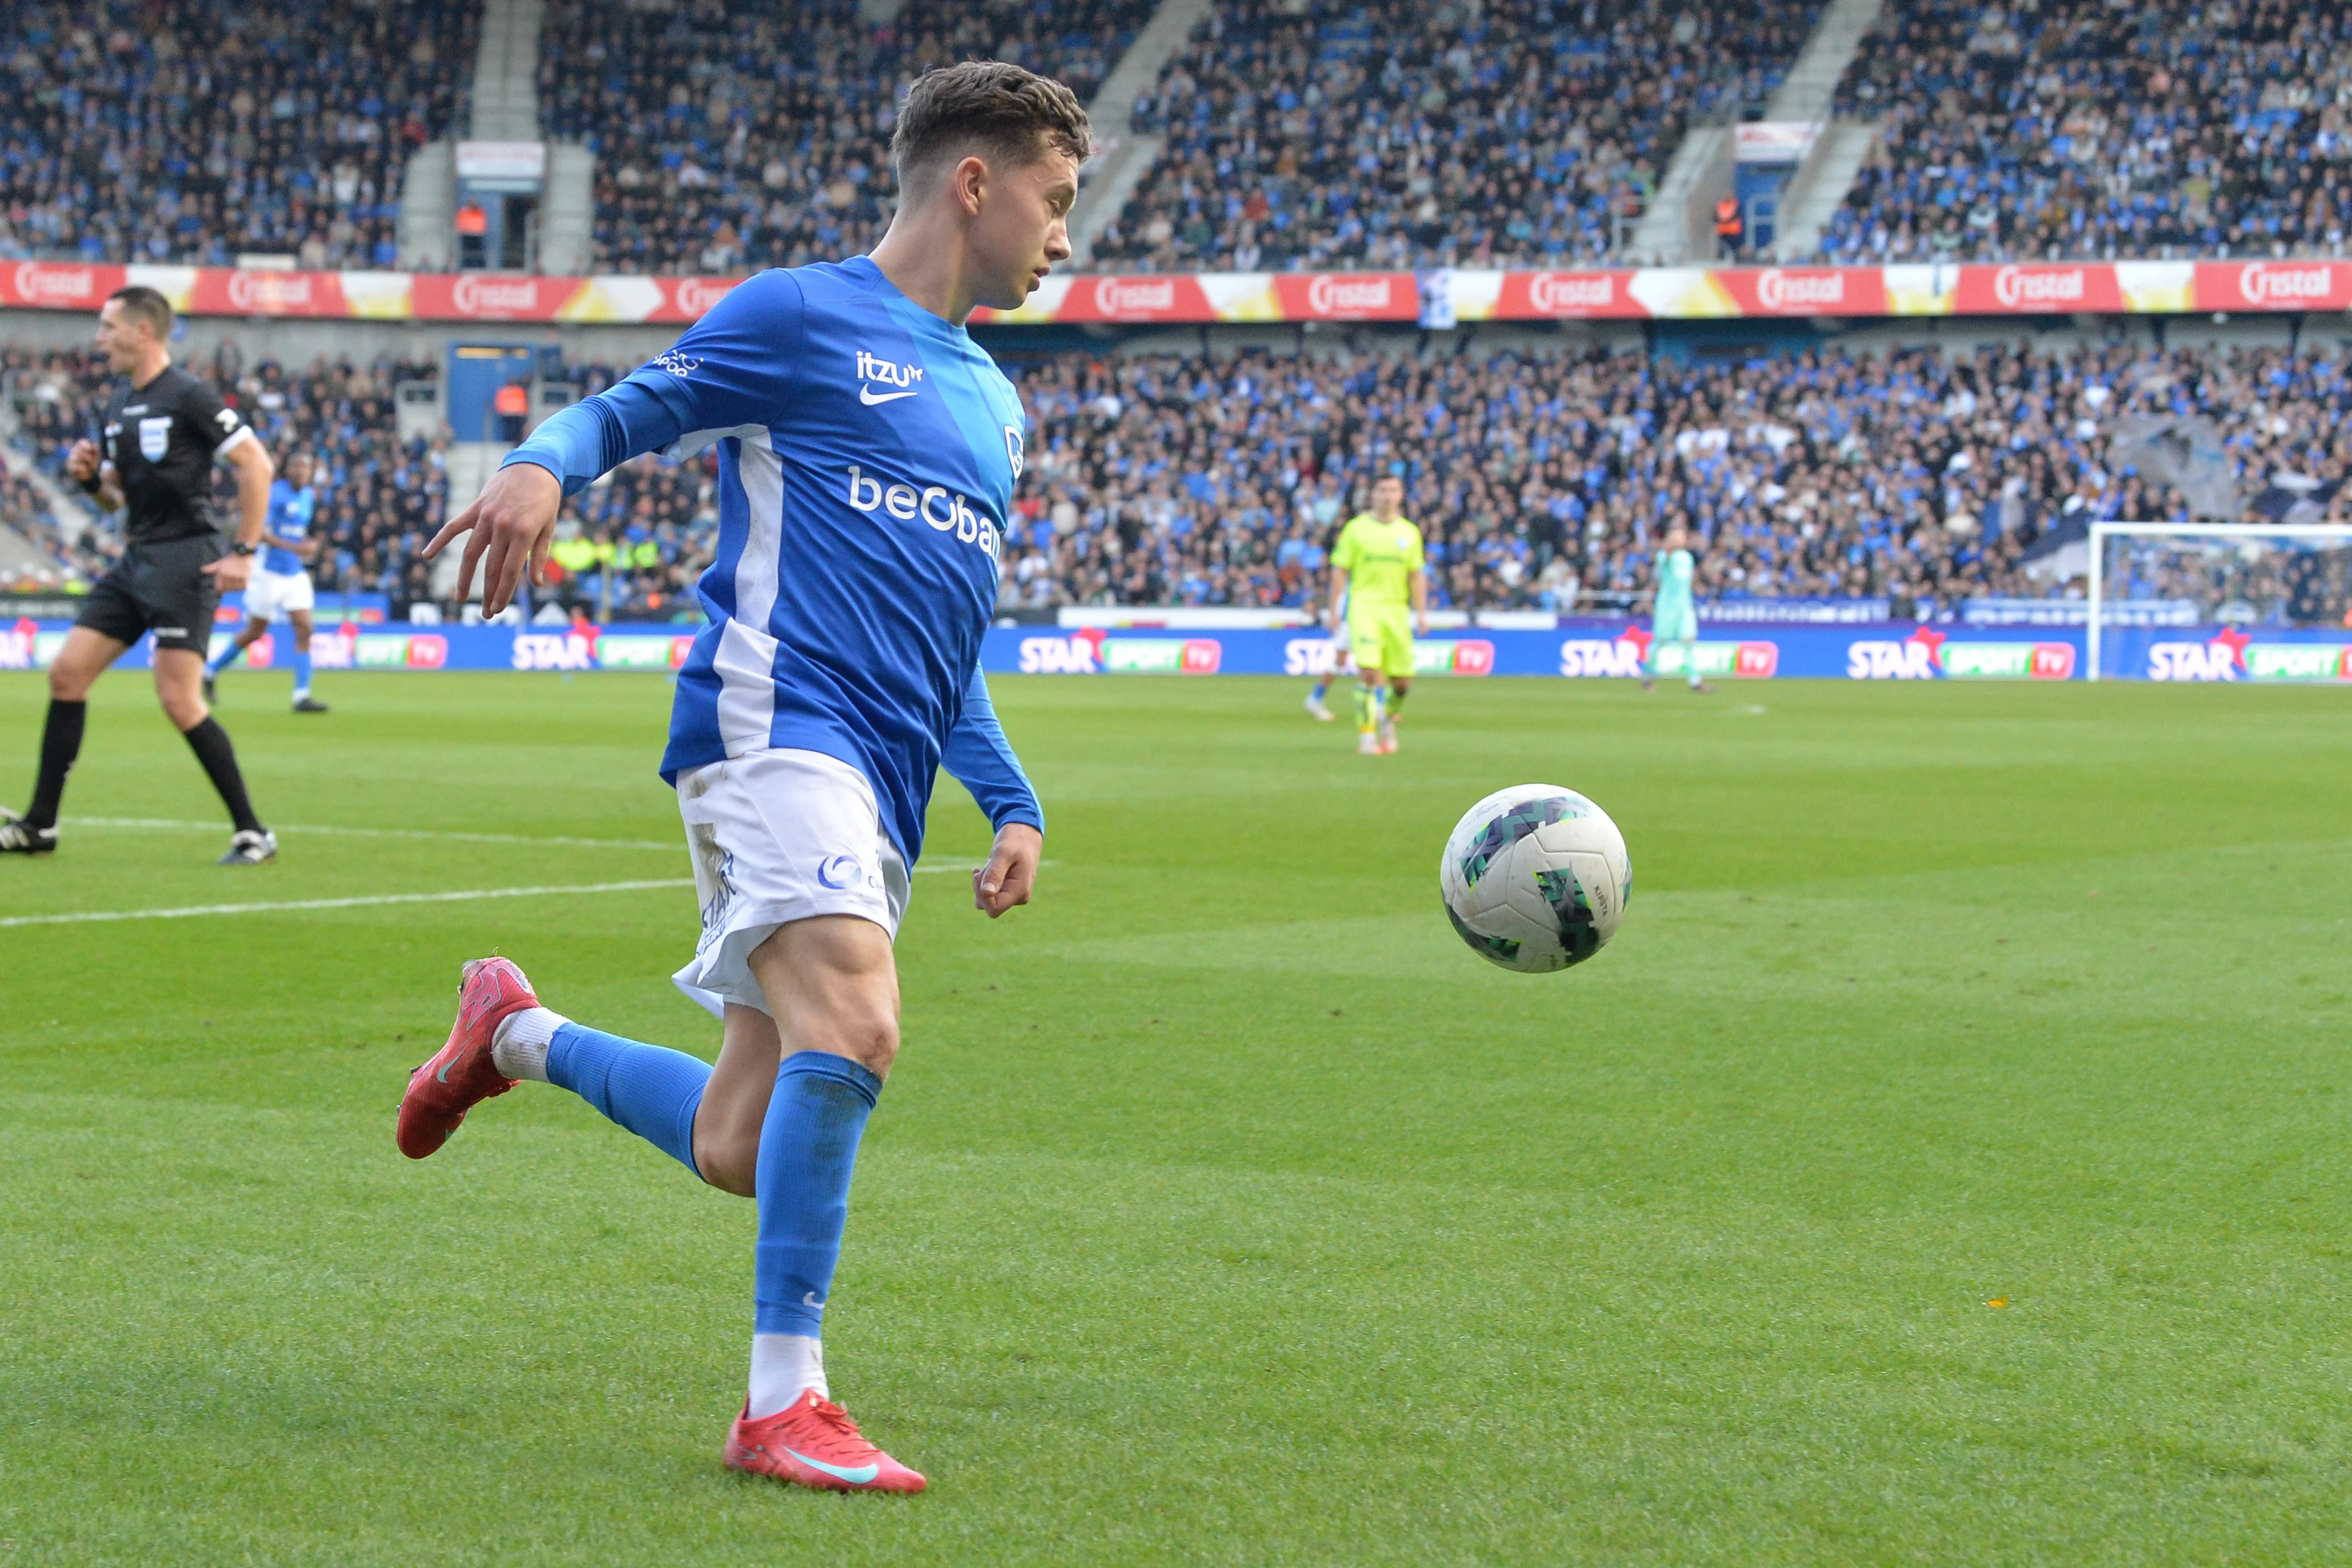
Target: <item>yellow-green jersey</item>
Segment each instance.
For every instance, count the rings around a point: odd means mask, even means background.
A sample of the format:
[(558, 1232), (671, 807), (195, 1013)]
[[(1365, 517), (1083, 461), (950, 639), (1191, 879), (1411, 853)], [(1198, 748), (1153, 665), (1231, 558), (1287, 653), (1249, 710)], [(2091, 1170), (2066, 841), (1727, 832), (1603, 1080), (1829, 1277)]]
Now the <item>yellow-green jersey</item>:
[(1356, 515), (1346, 523), (1330, 554), (1332, 566), (1349, 573), (1349, 606), (1351, 618), (1363, 613), (1410, 605), (1412, 578), (1424, 569), (1425, 560), (1422, 533), (1412, 521), (1402, 517), (1386, 523), (1368, 513)]

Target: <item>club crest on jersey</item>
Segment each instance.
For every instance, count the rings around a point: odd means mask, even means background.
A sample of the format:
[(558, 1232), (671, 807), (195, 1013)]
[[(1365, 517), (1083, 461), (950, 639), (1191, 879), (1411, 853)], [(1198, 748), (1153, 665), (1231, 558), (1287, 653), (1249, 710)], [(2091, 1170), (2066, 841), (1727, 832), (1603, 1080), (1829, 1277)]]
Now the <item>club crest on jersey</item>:
[(1017, 483), (1024, 472), (1024, 448), (1022, 433), (1018, 426), (1005, 425), (1003, 431), (1013, 479)]
[(890, 362), (861, 350), (856, 356), (861, 402), (870, 406), (916, 395), (924, 373), (920, 365)]

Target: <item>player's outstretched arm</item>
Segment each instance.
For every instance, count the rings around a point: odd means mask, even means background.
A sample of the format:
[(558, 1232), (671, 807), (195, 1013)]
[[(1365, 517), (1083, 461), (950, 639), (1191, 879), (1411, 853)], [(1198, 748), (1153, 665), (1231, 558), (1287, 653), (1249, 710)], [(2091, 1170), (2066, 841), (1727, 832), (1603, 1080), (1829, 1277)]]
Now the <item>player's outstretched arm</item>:
[(461, 564), (460, 594), (469, 590), (476, 563), (484, 569), (483, 610), (492, 616), (505, 608), (527, 568), (541, 583), (561, 500), (633, 458), (658, 450), (681, 459), (716, 438), (775, 421), (788, 407), (800, 365), (803, 300), (790, 273), (772, 270), (734, 289), (669, 350), (614, 385), (557, 412), (509, 454), (475, 504), (450, 520), (423, 552), (430, 559), (459, 534), (471, 533)]
[(475, 501), (449, 521), (423, 549), (423, 557), (433, 560), (450, 541), (467, 534), (456, 595), (460, 602), (469, 596), (477, 565), (484, 567), (483, 613), (492, 616), (505, 609), (528, 568), (535, 584), (544, 581), (544, 569), (563, 493), (557, 475), (534, 462), (509, 463), (497, 470)]

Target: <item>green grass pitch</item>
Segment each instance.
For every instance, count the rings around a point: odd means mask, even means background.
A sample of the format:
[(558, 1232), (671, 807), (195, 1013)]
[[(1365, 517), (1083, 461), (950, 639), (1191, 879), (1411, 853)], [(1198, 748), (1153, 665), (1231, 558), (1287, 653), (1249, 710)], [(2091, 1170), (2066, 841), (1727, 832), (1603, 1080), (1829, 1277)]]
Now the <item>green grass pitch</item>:
[[(267, 870), (223, 871), (217, 805), (135, 672), (101, 687), (56, 858), (1, 862), (0, 1167), (0, 1564), (994, 1563), (2308, 1563), (2352, 1559), (2352, 1108), (2345, 1060), (2352, 962), (2352, 706), (2338, 689), (1740, 684), (1706, 699), (1600, 682), (1427, 682), (1392, 759), (1356, 757), (1347, 728), (1308, 722), (1297, 680), (1002, 679), (995, 693), (1052, 817), (1039, 901), (993, 925), (971, 911), (962, 877), (986, 830), (950, 783), (902, 940), (906, 1049), (866, 1142), (827, 1343), (835, 1388), (873, 1436), (933, 1479), (920, 1499), (818, 1497), (725, 1472), (718, 1449), (742, 1388), (753, 1216), (558, 1090), (530, 1088), (484, 1107), (440, 1156), (411, 1165), (391, 1143), (404, 1075), (446, 1031), (459, 961), (497, 947), (573, 1016), (708, 1055), (716, 1028), (668, 985), (694, 935), (683, 887), (113, 922), (21, 924), (30, 915), (683, 879), (671, 796), (654, 776), (668, 690), (653, 676), (331, 676), (324, 721), (286, 715), (283, 675), (231, 676), (222, 707), (285, 853)], [(1454, 816), (1490, 788), (1538, 780), (1587, 791), (1624, 827), (1638, 890), (1617, 942), (1568, 974), (1520, 978), (1485, 967), (1451, 934), (1435, 901), (1435, 857)], [(43, 696), (37, 677), (0, 678), (0, 796), (27, 787)]]

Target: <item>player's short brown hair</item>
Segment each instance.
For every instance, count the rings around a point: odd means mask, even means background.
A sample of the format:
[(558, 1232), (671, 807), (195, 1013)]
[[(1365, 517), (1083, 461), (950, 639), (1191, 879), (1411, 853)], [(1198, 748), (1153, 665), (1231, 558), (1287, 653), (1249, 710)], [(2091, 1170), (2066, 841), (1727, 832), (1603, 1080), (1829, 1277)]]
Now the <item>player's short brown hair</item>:
[(124, 314), (146, 322), (159, 341), (168, 340), (173, 322), (174, 311), (168, 299), (154, 288), (138, 285), (130, 285), (116, 290), (108, 297), (108, 302), (121, 301)]
[(919, 174), (950, 160), (975, 153), (1019, 165), (1057, 151), (1083, 163), (1092, 150), (1088, 116), (1070, 89), (1059, 82), (1003, 61), (968, 61), (922, 74), (911, 86), (898, 114), (890, 151), (902, 190)]

